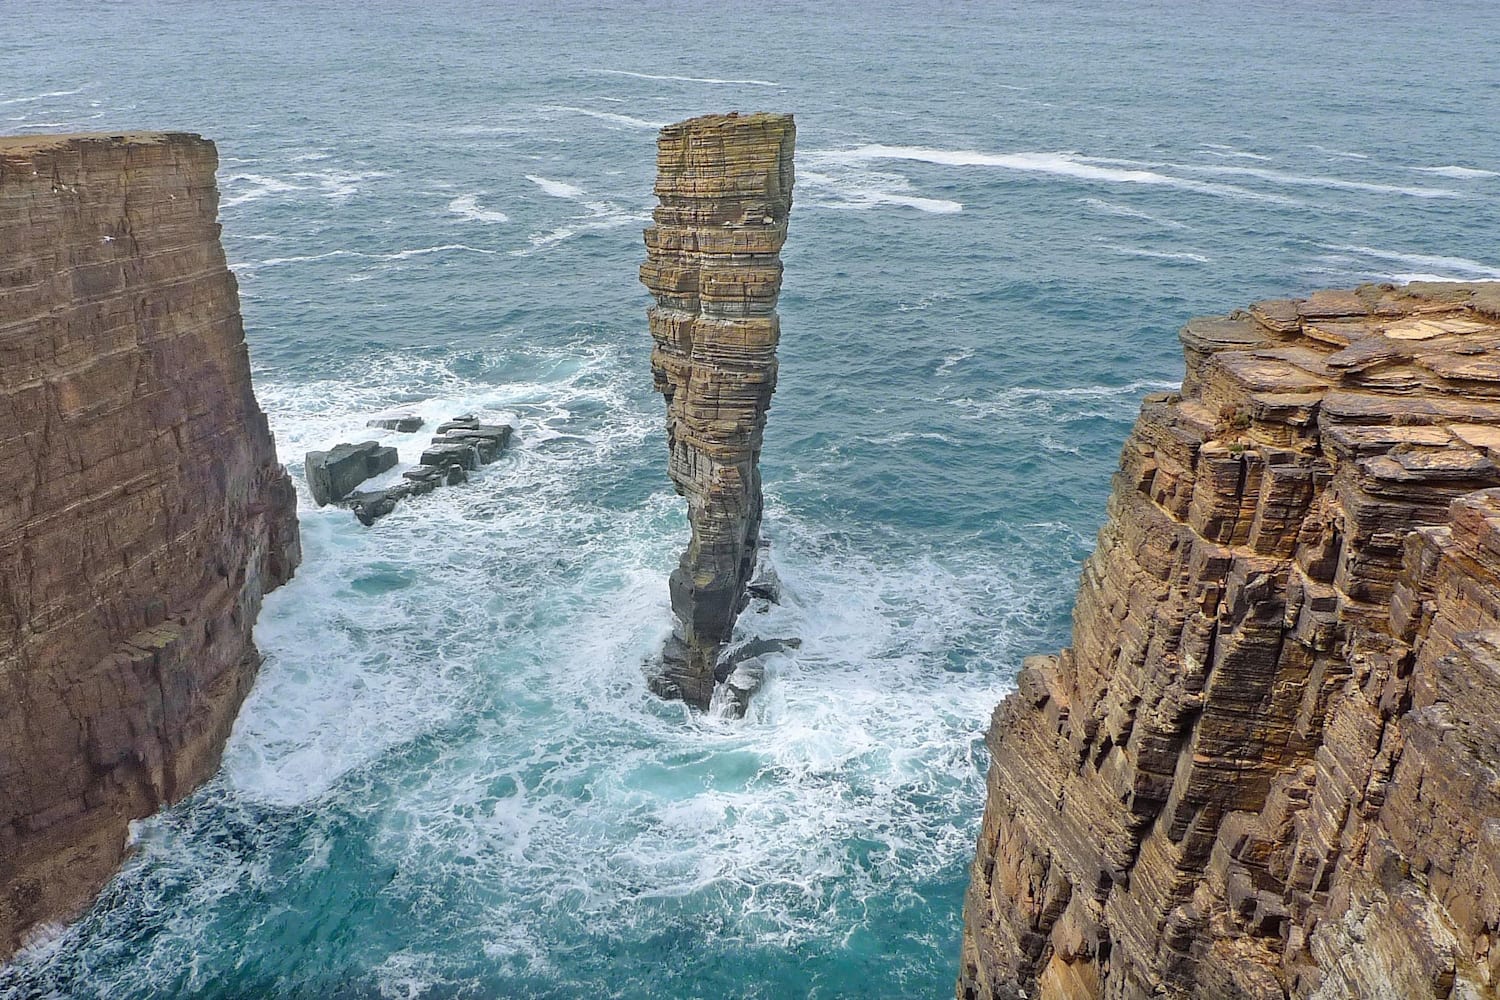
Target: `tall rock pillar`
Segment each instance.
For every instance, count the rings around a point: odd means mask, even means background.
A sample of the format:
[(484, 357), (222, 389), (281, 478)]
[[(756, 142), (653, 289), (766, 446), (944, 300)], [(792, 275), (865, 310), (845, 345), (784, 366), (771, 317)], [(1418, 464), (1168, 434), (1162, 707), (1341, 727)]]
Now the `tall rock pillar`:
[(649, 312), (654, 383), (668, 404), (669, 473), (679, 493), (688, 499), (692, 538), (670, 580), (671, 600), (680, 628), (652, 685), (656, 692), (706, 709), (711, 699), (719, 648), (729, 639), (756, 561), (762, 505), (758, 464), (765, 418), (776, 383), (779, 321), (775, 311), (782, 274), (779, 252), (785, 240), (791, 203), (795, 130), (792, 116), (783, 114), (703, 116), (663, 128), (658, 141), (655, 224), (644, 233), (648, 256), (640, 277), (658, 302)]

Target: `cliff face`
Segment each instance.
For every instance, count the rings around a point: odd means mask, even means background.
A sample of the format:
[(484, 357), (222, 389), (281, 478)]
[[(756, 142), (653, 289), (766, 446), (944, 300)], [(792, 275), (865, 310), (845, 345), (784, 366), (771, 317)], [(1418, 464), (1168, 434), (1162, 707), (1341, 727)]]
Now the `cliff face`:
[(1413, 285), (1318, 293), (1306, 300), (1266, 302), (1228, 317), (1191, 320), (1182, 333), (1188, 369), (1181, 393), (1149, 397), (1124, 451), (1098, 547), (1082, 571), (1071, 649), (1030, 660), (992, 722), (987, 806), (967, 900), (960, 997), (1495, 998), (1500, 975), (1500, 489), (1500, 307), (1500, 286)]
[(217, 769), (222, 746), (259, 664), (250, 634), (264, 594), (289, 578), (300, 558), (294, 493), (252, 392), (236, 288), (218, 239), (215, 148), (197, 135), (134, 134), (119, 136), (42, 136), (0, 139), (0, 465), (7, 473), (0, 481), (0, 958), (14, 950), (28, 926), (75, 911), (107, 878), (123, 855), (128, 822), (181, 797)]
[(795, 130), (791, 115), (744, 115), (704, 116), (664, 128), (658, 141), (655, 224), (644, 233), (649, 256), (640, 277), (658, 302), (649, 312), (654, 383), (668, 404), (669, 471), (677, 490), (688, 499), (692, 539), (670, 579), (671, 603), (680, 624), (679, 642), (668, 647), (663, 673), (652, 681), (657, 692), (707, 709), (711, 698), (719, 648), (729, 639), (756, 561), (762, 505), (758, 462), (765, 419), (775, 385), (779, 321), (775, 311), (783, 269), (778, 254), (785, 240), (791, 203)]

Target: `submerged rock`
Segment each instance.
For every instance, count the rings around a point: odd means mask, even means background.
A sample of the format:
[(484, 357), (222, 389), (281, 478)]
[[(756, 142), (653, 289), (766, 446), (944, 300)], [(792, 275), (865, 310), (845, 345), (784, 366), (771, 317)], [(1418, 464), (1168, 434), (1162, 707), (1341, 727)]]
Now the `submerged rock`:
[(367, 441), (356, 444), (342, 443), (327, 451), (312, 451), (307, 454), (305, 460), (306, 478), (314, 501), (319, 507), (342, 500), (367, 479), (393, 468), (399, 462), (396, 448), (381, 445), (378, 441)]

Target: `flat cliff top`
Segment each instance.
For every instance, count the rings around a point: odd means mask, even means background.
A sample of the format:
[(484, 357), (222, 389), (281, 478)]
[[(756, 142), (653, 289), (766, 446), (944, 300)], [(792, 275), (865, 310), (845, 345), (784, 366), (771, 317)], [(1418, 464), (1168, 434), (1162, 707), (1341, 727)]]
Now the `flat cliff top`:
[(0, 158), (25, 158), (39, 153), (55, 151), (88, 143), (105, 143), (115, 146), (138, 146), (170, 144), (208, 145), (208, 141), (197, 133), (162, 131), (131, 131), (123, 132), (67, 133), (0, 136)]
[(1366, 285), (1353, 290), (1318, 291), (1303, 299), (1268, 300), (1227, 316), (1194, 318), (1180, 334), (1192, 362), (1194, 355), (1214, 357), (1203, 402), (1229, 402), (1232, 394), (1249, 394), (1257, 403), (1288, 394), (1332, 395), (1327, 405), (1337, 409), (1364, 395), (1404, 397), (1416, 405), (1426, 396), (1500, 400), (1500, 283), (1429, 283), (1403, 285)]
[(704, 115), (668, 125), (661, 130), (664, 134), (679, 132), (698, 131), (709, 128), (738, 127), (782, 127), (793, 123), (793, 115), (789, 113), (758, 112), (749, 114), (741, 114), (737, 112)]

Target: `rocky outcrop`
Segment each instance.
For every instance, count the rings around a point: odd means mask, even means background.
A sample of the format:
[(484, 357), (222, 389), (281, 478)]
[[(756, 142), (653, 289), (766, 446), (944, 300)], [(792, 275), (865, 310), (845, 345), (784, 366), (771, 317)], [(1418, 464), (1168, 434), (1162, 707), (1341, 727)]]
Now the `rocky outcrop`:
[(305, 456), (304, 471), (313, 500), (319, 507), (344, 499), (366, 480), (394, 467), (399, 460), (396, 449), (372, 440), (356, 444), (342, 443), (327, 451), (312, 451)]
[[(342, 498), (362, 524), (369, 527), (379, 518), (393, 511), (399, 502), (410, 497), (428, 494), (441, 486), (462, 484), (468, 480), (467, 473), (497, 460), (511, 444), (514, 430), (511, 426), (483, 424), (470, 413), (440, 423), (430, 445), (420, 456), (420, 464), (403, 472), (401, 483), (383, 488), (348, 493)], [(308, 478), (314, 492), (312, 457), (326, 453), (314, 452), (308, 455)], [(385, 448), (391, 455), (387, 470), (396, 464), (396, 449)], [(409, 417), (404, 420), (415, 420), (420, 428), (420, 417)], [(337, 448), (349, 448), (355, 446), (341, 445)], [(367, 442), (378, 448), (378, 442)]]
[(1071, 649), (1030, 660), (992, 722), (988, 800), (966, 907), (960, 997), (1495, 998), (1500, 980), (1500, 489), (1500, 286), (1414, 285), (1318, 293), (1304, 300), (1264, 302), (1228, 317), (1191, 320), (1182, 333), (1188, 367), (1181, 393), (1149, 397), (1125, 449), (1098, 547), (1082, 571)]
[(680, 630), (652, 684), (657, 693), (708, 708), (720, 646), (729, 640), (756, 562), (762, 503), (758, 462), (766, 414), (775, 385), (779, 321), (775, 311), (783, 269), (778, 255), (786, 237), (793, 181), (794, 124), (790, 114), (726, 115), (699, 117), (663, 128), (658, 141), (655, 224), (644, 233), (649, 255), (640, 278), (657, 300), (649, 314), (655, 387), (668, 401), (669, 476), (688, 502), (692, 539), (670, 579), (671, 602)]
[(0, 958), (14, 950), (29, 926), (74, 912), (103, 883), (124, 854), (127, 823), (181, 797), (217, 769), (222, 746), (260, 663), (250, 635), (264, 594), (289, 578), (300, 559), (294, 492), (252, 391), (236, 288), (218, 239), (215, 147), (198, 136), (182, 134), (0, 138), (0, 464), (7, 472), (0, 480)]

